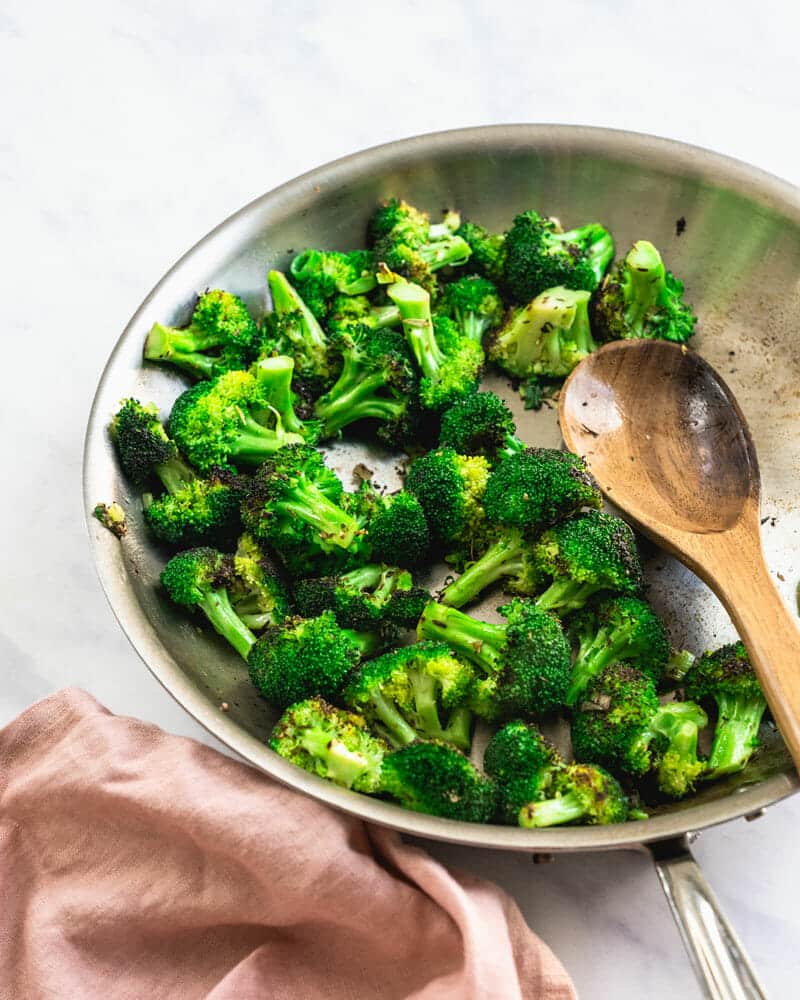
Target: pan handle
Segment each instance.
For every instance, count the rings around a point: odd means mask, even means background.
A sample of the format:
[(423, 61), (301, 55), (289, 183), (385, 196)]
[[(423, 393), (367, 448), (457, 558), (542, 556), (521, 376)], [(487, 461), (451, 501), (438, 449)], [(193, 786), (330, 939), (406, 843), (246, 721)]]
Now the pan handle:
[(690, 851), (688, 836), (646, 845), (653, 857), (663, 889), (705, 997), (709, 1000), (766, 1000), (766, 994), (736, 934), (725, 917), (714, 894)]

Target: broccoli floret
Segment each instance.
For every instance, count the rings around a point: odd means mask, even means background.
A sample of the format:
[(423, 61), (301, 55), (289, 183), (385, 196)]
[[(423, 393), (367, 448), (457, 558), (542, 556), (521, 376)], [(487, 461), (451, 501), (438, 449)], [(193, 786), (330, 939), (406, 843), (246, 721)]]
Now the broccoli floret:
[(471, 275), (459, 279), (445, 286), (437, 312), (446, 315), (455, 321), (462, 336), (480, 345), (485, 334), (500, 323), (504, 309), (502, 301), (495, 285), (487, 279), (477, 275)]
[(516, 435), (516, 426), (511, 411), (502, 399), (493, 392), (485, 391), (468, 395), (458, 400), (443, 412), (441, 420), (439, 443), (442, 448), (450, 448), (462, 455), (483, 456), (491, 463), (503, 457), (524, 450), (525, 445)]
[(332, 437), (351, 424), (366, 419), (379, 421), (378, 436), (391, 445), (402, 446), (412, 440), (416, 433), (419, 420), (419, 408), (416, 401), (419, 390), (419, 380), (405, 339), (401, 332), (390, 329), (374, 330), (363, 324), (348, 324), (346, 332), (337, 333), (337, 342), (341, 349), (343, 362), (341, 373), (335, 383), (315, 404), (315, 415), (321, 421), (324, 437)]
[(239, 618), (251, 629), (259, 630), (271, 624), (279, 624), (289, 616), (291, 609), (288, 589), (276, 568), (251, 535), (245, 533), (240, 536), (233, 560), (233, 577), (230, 589), (231, 602)]
[(274, 546), (280, 555), (290, 554), (295, 565), (305, 562), (308, 568), (302, 575), (313, 574), (322, 556), (336, 554), (357, 557), (365, 547), (363, 530), (356, 519), (341, 506), (343, 487), (336, 474), (325, 465), (322, 455), (310, 445), (296, 444), (283, 448), (262, 464), (249, 484), (242, 502), (242, 515), (246, 528), (259, 540)]
[(658, 681), (670, 656), (670, 647), (665, 626), (650, 605), (637, 597), (619, 596), (600, 601), (595, 608), (586, 607), (572, 618), (571, 628), (579, 641), (579, 650), (573, 666), (567, 701), (567, 705), (575, 705), (586, 689), (590, 681), (611, 663), (617, 660), (630, 662)]
[(108, 504), (100, 502), (93, 509), (92, 514), (102, 525), (119, 539), (123, 538), (127, 533), (127, 524), (124, 509), (116, 502), (112, 502)]
[(460, 236), (469, 245), (471, 252), (471, 264), (496, 285), (501, 284), (504, 278), (505, 256), (505, 234), (492, 234), (476, 223), (465, 221), (456, 231), (456, 235)]
[(294, 591), (298, 610), (305, 617), (313, 617), (327, 610), (332, 610), (338, 623), (344, 627), (362, 630), (378, 627), (386, 623), (401, 629), (409, 629), (415, 626), (430, 596), (423, 588), (415, 586), (410, 571), (373, 563), (341, 575), (298, 581)]
[(419, 741), (391, 752), (384, 758), (382, 774), (382, 790), (394, 798), (406, 808), (451, 819), (477, 823), (488, 822), (494, 813), (496, 802), (496, 790), (492, 781), (481, 774), (460, 751), (444, 743)]
[(590, 510), (562, 522), (547, 531), (539, 538), (534, 550), (534, 557), (539, 574), (552, 578), (552, 584), (536, 599), (537, 606), (560, 614), (580, 609), (597, 591), (604, 590), (631, 595), (638, 593), (642, 585), (642, 569), (633, 532), (626, 521), (600, 511)]
[(485, 458), (463, 456), (450, 449), (440, 448), (416, 459), (409, 468), (405, 480), (405, 489), (417, 497), (421, 504), (434, 539), (446, 546), (471, 553), (482, 550), (487, 534), (482, 498), (489, 478), (489, 465)]
[(667, 270), (656, 247), (647, 241), (638, 241), (605, 279), (596, 299), (594, 317), (600, 339), (605, 340), (639, 338), (662, 339), (685, 344), (693, 334), (697, 319), (690, 306), (683, 301), (684, 285)]
[(315, 695), (331, 701), (337, 698), (348, 675), (358, 663), (362, 656), (374, 653), (380, 645), (380, 639), (373, 633), (362, 633), (339, 627), (332, 612), (327, 611), (312, 619), (289, 619), (282, 624), (268, 626), (250, 650), (248, 659), (251, 681), (271, 704), (281, 709)]
[(618, 782), (602, 768), (587, 764), (571, 764), (553, 773), (552, 797), (528, 803), (520, 811), (518, 821), (520, 826), (527, 828), (547, 827), (572, 823), (594, 825), (619, 823), (627, 821), (629, 810), (628, 800)]
[(687, 695), (696, 700), (714, 700), (719, 710), (712, 749), (708, 762), (708, 777), (713, 778), (742, 770), (759, 744), (758, 730), (767, 704), (744, 645), (740, 641), (722, 647), (712, 652), (704, 652), (684, 678), (684, 688)]
[(517, 826), (520, 809), (532, 802), (546, 798), (551, 788), (556, 770), (563, 766), (563, 761), (556, 748), (545, 739), (535, 725), (517, 720), (508, 723), (496, 731), (489, 741), (484, 752), (483, 767), (487, 774), (494, 779), (498, 787), (502, 821)]
[(420, 285), (398, 280), (387, 287), (387, 294), (398, 307), (407, 341), (421, 373), (419, 392), (423, 405), (435, 411), (476, 390), (485, 356), (480, 344), (462, 335), (454, 323), (445, 316), (432, 317), (429, 293)]
[(461, 237), (454, 235), (453, 224), (457, 218), (453, 215), (439, 226), (431, 226), (428, 216), (404, 202), (394, 200), (379, 208), (373, 216), (369, 228), (375, 259), (388, 267), (392, 271), (420, 284), (433, 293), (437, 289), (435, 272), (446, 266), (458, 266), (467, 262), (471, 252), (469, 246)]
[[(303, 442), (303, 435), (286, 429), (277, 410), (270, 405), (270, 391), (274, 383), (270, 370), (257, 367), (254, 373), (242, 371), (230, 372), (209, 381), (200, 382), (179, 396), (173, 406), (168, 426), (171, 435), (192, 463), (204, 471), (216, 466), (225, 467), (231, 462), (257, 465), (286, 445)], [(260, 422), (262, 417), (270, 423)], [(282, 371), (280, 379), (286, 378)]]
[(271, 270), (268, 274), (268, 283), (274, 312), (269, 316), (269, 325), (274, 349), (277, 353), (290, 355), (294, 359), (297, 376), (302, 380), (317, 394), (332, 384), (339, 374), (340, 362), (337, 349), (332, 345), (314, 314), (282, 272)]
[(263, 347), (263, 336), (258, 326), (249, 314), (245, 305), (236, 295), (220, 290), (211, 290), (199, 296), (190, 324), (184, 328), (175, 328), (157, 323), (153, 325), (145, 341), (144, 356), (146, 360), (172, 364), (198, 378), (210, 378), (227, 371), (245, 369), (254, 361)]
[(391, 494), (380, 493), (369, 483), (364, 482), (357, 493), (348, 495), (347, 509), (354, 513), (366, 531), (366, 542), (373, 560), (410, 569), (420, 566), (430, 547), (430, 529), (421, 503), (414, 494), (404, 490)]
[(183, 460), (161, 424), (154, 403), (144, 406), (135, 399), (126, 399), (109, 427), (123, 469), (134, 482), (141, 485), (154, 476), (160, 480), (166, 492), (154, 500), (149, 493), (144, 495), (144, 518), (151, 530), (161, 540), (178, 545), (192, 545), (212, 540), (219, 541), (236, 536), (239, 525), (240, 490), (234, 477), (219, 469), (212, 469), (207, 479), (200, 479), (193, 469)]
[(584, 358), (597, 348), (590, 329), (588, 308), (590, 292), (562, 287), (550, 287), (524, 306), (510, 311), (501, 327), (493, 332), (488, 350), (489, 358), (513, 378), (527, 379), (539, 376), (554, 377), (566, 376)]
[(444, 589), (440, 599), (443, 604), (459, 608), (475, 599), (485, 589), (502, 580), (506, 590), (519, 594), (532, 595), (540, 588), (543, 578), (535, 562), (533, 547), (524, 533), (517, 528), (499, 529), (495, 534), (487, 550), (475, 561), (466, 565), (464, 572)]
[(203, 612), (216, 631), (227, 640), (240, 655), (246, 659), (255, 641), (255, 636), (239, 617), (232, 607), (227, 587), (231, 584), (233, 572), (232, 559), (207, 546), (181, 552), (168, 561), (161, 574), (161, 581), (172, 601), (184, 607), (193, 607)]
[(602, 501), (600, 492), (583, 459), (572, 453), (542, 448), (529, 448), (504, 458), (489, 476), (484, 496), (485, 514), (491, 523), (518, 528), (531, 534), (535, 534), (584, 507), (600, 508)]
[(418, 636), (444, 642), (457, 653), (473, 661), (487, 678), (479, 683), (474, 705), (476, 711), (490, 718), (509, 718), (519, 715), (539, 715), (564, 706), (570, 675), (570, 648), (559, 621), (552, 615), (539, 609), (531, 602), (516, 598), (498, 610), (506, 619), (505, 624), (493, 624), (477, 620), (452, 607), (432, 602), (426, 607), (418, 626)]
[(313, 697), (289, 707), (273, 729), (269, 744), (275, 752), (297, 766), (342, 786), (367, 794), (379, 791), (383, 758), (389, 749), (384, 742), (370, 733), (363, 717), (334, 707), (319, 697)]
[(403, 746), (422, 738), (443, 740), (468, 752), (471, 742), (471, 712), (467, 705), (474, 679), (473, 669), (443, 643), (425, 642), (391, 651), (362, 664), (345, 689), (344, 700), (349, 706), (362, 713), (379, 732), (394, 746)]
[(697, 755), (698, 732), (707, 724), (707, 716), (699, 706), (691, 702), (672, 702), (660, 705), (653, 679), (628, 664), (612, 663), (603, 670), (588, 687), (572, 721), (572, 745), (577, 760), (593, 761), (619, 768), (633, 775), (643, 775), (655, 769), (660, 790), (671, 797), (679, 798), (691, 791), (706, 765)]
[(557, 286), (591, 292), (597, 287), (614, 254), (613, 239), (606, 229), (598, 224), (589, 224), (567, 232), (560, 232), (558, 225), (554, 220), (541, 217), (531, 209), (517, 216), (505, 238), (504, 285), (513, 300), (521, 304), (529, 302), (546, 290)]
[(295, 288), (318, 320), (324, 321), (333, 299), (338, 295), (355, 296), (371, 291), (376, 285), (376, 265), (373, 253), (366, 250), (357, 250), (347, 253), (309, 249), (294, 257), (290, 266), (291, 277)]
[(399, 310), (393, 303), (374, 305), (366, 296), (360, 295), (351, 296), (339, 295), (331, 301), (326, 326), (331, 339), (348, 333), (351, 326), (365, 326), (372, 330), (376, 330), (399, 326), (401, 322)]

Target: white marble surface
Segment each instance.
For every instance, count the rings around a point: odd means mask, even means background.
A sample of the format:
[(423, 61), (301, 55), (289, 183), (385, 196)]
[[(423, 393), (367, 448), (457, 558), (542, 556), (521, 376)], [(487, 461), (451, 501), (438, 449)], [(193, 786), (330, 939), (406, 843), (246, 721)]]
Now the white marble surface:
[[(206, 738), (143, 668), (113, 621), (89, 559), (80, 491), (81, 438), (95, 383), (110, 347), (140, 299), (175, 258), (223, 217), (265, 190), (316, 164), (380, 141), (435, 129), (504, 121), (557, 121), (608, 125), (668, 135), (734, 154), (800, 184), (800, 152), (795, 135), (799, 104), (795, 67), (800, 15), (784, 2), (678, 2), (647, 10), (643, 3), (563, 0), (544, 14), (532, 3), (523, 15), (498, 2), (372, 3), (363, 7), (310, 2), (175, 3), (115, 0), (66, 4), (6, 0), (0, 7), (0, 206), (2, 253), (4, 387), (0, 397), (0, 427), (20, 445), (7, 451), (2, 494), (2, 578), (0, 582), (0, 724), (63, 684), (80, 684), (114, 710), (156, 721), (170, 731)], [(568, 857), (535, 869), (526, 858), (435, 846), (437, 856), (495, 879), (515, 894), (532, 925), (565, 961), (584, 998), (665, 1000), (699, 995), (649, 862), (638, 854)], [(797, 996), (800, 868), (796, 846), (800, 798), (775, 807), (756, 824), (738, 822), (703, 835), (696, 852), (774, 997)]]

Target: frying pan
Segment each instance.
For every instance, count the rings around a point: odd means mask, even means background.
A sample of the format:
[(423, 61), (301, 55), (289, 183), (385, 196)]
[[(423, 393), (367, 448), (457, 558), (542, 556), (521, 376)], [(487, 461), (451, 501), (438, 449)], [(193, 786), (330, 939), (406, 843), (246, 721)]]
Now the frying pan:
[[(773, 726), (762, 727), (763, 746), (743, 773), (709, 785), (687, 801), (652, 808), (648, 820), (609, 826), (532, 830), (457, 822), (419, 814), (339, 788), (290, 765), (264, 745), (276, 714), (252, 689), (244, 665), (220, 638), (201, 630), (162, 598), (157, 579), (164, 557), (144, 530), (139, 499), (119, 474), (105, 425), (124, 396), (154, 401), (165, 411), (186, 384), (179, 375), (140, 362), (144, 335), (154, 321), (187, 322), (196, 292), (217, 285), (239, 293), (257, 314), (265, 309), (265, 268), (286, 266), (294, 253), (308, 246), (348, 249), (363, 244), (366, 218), (378, 200), (397, 194), (433, 212), (455, 206), (491, 229), (504, 229), (516, 213), (533, 205), (571, 225), (597, 220), (611, 228), (621, 253), (637, 238), (652, 239), (684, 283), (701, 321), (694, 346), (725, 375), (747, 416), (758, 450), (762, 473), (765, 550), (787, 600), (792, 598), (791, 567), (800, 564), (800, 512), (793, 503), (800, 448), (797, 336), (800, 305), (800, 190), (754, 168), (695, 147), (637, 134), (572, 126), (512, 125), (436, 133), (376, 147), (316, 169), (255, 200), (206, 236), (167, 273), (138, 309), (118, 341), (103, 372), (89, 420), (84, 459), (84, 491), (91, 543), (102, 584), (118, 621), (146, 665), (178, 702), (199, 722), (236, 753), (277, 780), (362, 819), (415, 835), (468, 845), (532, 853), (642, 848), (650, 851), (706, 997), (763, 997), (756, 975), (690, 853), (689, 842), (699, 830), (736, 818), (753, 815), (797, 790), (799, 780)], [(653, 603), (669, 622), (674, 643), (697, 651), (733, 638), (732, 626), (715, 598), (689, 571), (657, 550), (647, 550), (646, 567)], [(358, 460), (374, 470), (376, 482), (397, 487), (397, 456), (364, 445), (336, 444), (330, 459), (348, 482)], [(559, 446), (555, 409), (527, 412), (508, 384), (487, 380), (514, 408), (520, 436), (532, 444)], [(96, 502), (118, 499), (127, 510), (130, 531), (120, 543), (89, 516)], [(436, 586), (444, 574), (433, 570), (430, 582)]]

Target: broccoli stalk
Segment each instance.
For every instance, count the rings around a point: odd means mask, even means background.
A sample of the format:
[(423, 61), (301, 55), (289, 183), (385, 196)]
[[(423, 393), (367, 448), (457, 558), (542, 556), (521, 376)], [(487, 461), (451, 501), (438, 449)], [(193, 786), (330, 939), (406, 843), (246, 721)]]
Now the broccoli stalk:
[(484, 590), (501, 580), (511, 582), (509, 588), (517, 593), (532, 594), (540, 578), (533, 565), (532, 548), (522, 532), (514, 529), (507, 529), (499, 532), (497, 539), (477, 561), (467, 565), (462, 575), (447, 586), (440, 597), (441, 603), (456, 608), (460, 608), (473, 600)]
[(282, 272), (271, 270), (268, 274), (268, 282), (273, 308), (274, 335), (278, 352), (291, 355), (294, 359), (298, 376), (311, 382), (313, 386), (330, 384), (337, 372), (338, 360), (320, 323), (298, 292), (289, 282)]
[(528, 828), (540, 828), (579, 822), (590, 824), (606, 824), (624, 822), (628, 817), (628, 801), (618, 782), (603, 769), (587, 764), (572, 764), (562, 769), (555, 777), (555, 795), (550, 798), (532, 802), (522, 807), (519, 816), (519, 825)]

